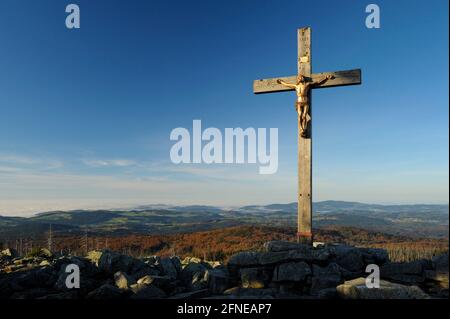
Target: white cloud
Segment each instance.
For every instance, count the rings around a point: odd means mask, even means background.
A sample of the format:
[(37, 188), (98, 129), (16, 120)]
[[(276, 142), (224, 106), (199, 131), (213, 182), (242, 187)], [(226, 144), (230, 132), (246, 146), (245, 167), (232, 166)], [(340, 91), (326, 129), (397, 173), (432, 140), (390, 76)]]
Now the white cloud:
[(21, 169), (16, 167), (6, 166), (0, 166), (0, 172), (6, 172), (10, 173), (13, 172), (17, 172), (21, 171)]
[(86, 165), (93, 167), (105, 167), (109, 166), (116, 167), (124, 167), (136, 165), (136, 162), (132, 160), (124, 159), (83, 159), (82, 162)]
[(61, 168), (63, 165), (62, 161), (55, 159), (45, 158), (39, 157), (35, 157), (11, 154), (0, 154), (0, 163), (8, 164), (10, 168), (23, 169), (36, 168), (44, 170)]
[[(50, 159), (36, 159), (24, 157), (0, 156), (0, 215), (21, 215), (50, 210), (63, 209), (77, 209), (127, 207), (144, 204), (170, 204), (174, 205), (205, 204), (228, 206), (238, 206), (250, 204), (264, 204), (295, 201), (297, 188), (297, 175), (294, 167), (283, 162), (275, 175), (260, 175), (256, 165), (196, 164), (184, 164), (176, 165), (169, 162), (143, 162), (126, 159), (74, 159), (66, 163)], [(343, 171), (320, 171), (314, 175), (314, 200), (338, 199), (371, 202), (448, 202), (448, 173), (443, 175), (427, 173), (414, 176), (419, 171), (396, 170), (389, 178), (376, 172), (367, 172), (356, 170)], [(89, 173), (80, 173), (80, 162), (93, 168), (110, 167), (124, 168), (108, 175), (100, 175), (100, 170)], [(42, 169), (51, 167), (52, 163), (61, 169)]]
[[(284, 202), (295, 199), (295, 183), (285, 183), (280, 176), (259, 175), (256, 170), (255, 174), (243, 174), (244, 170), (240, 168), (216, 168), (210, 172), (206, 167), (202, 169), (189, 167), (163, 170), (164, 165), (155, 165), (150, 173), (144, 170), (139, 171), (142, 175), (131, 176), (126, 174), (106, 175), (92, 175), (73, 173), (51, 172), (37, 172), (23, 171), (12, 173), (0, 174), (0, 215), (28, 215), (33, 212), (60, 209), (105, 208), (111, 207), (159, 203), (164, 203), (178, 205), (197, 204), (230, 205), (243, 205), (257, 203), (269, 203), (273, 201)], [(197, 174), (202, 178), (193, 178), (189, 176), (180, 177), (180, 174)], [(245, 180), (253, 176), (260, 181), (258, 186), (254, 180)], [(271, 194), (264, 199), (263, 194)], [(294, 187), (289, 191), (289, 185)]]

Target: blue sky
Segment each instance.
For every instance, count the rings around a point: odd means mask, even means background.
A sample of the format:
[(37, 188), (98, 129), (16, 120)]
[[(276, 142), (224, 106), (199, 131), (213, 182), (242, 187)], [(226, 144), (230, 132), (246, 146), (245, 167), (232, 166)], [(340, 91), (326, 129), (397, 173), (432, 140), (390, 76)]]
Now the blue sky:
[[(332, 88), (314, 92), (314, 137), (313, 152), (314, 200), (335, 199), (382, 203), (448, 203), (448, 1), (375, 1), (381, 9), (381, 29), (366, 29), (365, 22), (367, 1), (155, 1), (58, 0), (48, 1), (0, 0), (0, 215), (23, 214), (50, 209), (120, 206), (148, 203), (237, 205), (295, 201), (297, 156), (295, 98), (293, 92), (254, 96), (251, 82), (258, 78), (293, 75), (296, 71), (296, 28), (307, 25), (312, 27), (313, 72), (362, 68), (363, 84), (359, 86)], [(201, 119), (203, 127), (279, 128), (279, 169), (275, 175), (259, 175), (257, 165), (239, 165), (171, 164), (169, 156), (171, 130), (177, 127), (191, 128), (193, 119)], [(77, 3), (81, 10), (81, 30), (68, 30), (65, 26), (65, 5)]]

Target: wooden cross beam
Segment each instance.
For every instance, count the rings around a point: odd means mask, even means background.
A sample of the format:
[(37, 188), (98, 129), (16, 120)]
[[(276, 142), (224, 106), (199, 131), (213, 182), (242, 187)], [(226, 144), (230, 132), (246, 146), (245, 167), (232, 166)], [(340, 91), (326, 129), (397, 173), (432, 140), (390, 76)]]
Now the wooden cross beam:
[[(306, 82), (315, 83), (311, 88), (320, 88), (361, 84), (361, 69), (332, 72), (328, 72), (313, 74), (311, 63), (311, 27), (297, 29), (298, 39), (298, 75), (294, 76), (255, 80), (253, 86), (254, 94), (270, 93), (297, 90), (295, 88), (286, 86), (279, 82), (280, 80), (292, 84), (298, 84), (298, 76), (303, 76)], [(300, 127), (300, 114), (299, 112), (298, 157), (298, 225), (297, 238), (300, 243), (308, 244), (312, 244), (313, 239), (312, 228), (312, 150), (311, 121), (307, 121), (307, 125), (306, 129)], [(308, 88), (307, 97), (299, 97), (299, 100), (304, 99), (309, 106), (306, 110), (311, 118), (311, 92)], [(299, 96), (299, 89), (297, 93)]]

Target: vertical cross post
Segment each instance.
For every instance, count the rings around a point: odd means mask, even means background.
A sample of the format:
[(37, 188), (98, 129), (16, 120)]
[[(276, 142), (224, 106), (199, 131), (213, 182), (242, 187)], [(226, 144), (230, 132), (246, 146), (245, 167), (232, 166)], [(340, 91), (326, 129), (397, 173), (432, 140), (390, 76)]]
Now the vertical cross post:
[[(298, 225), (297, 238), (299, 243), (311, 245), (313, 240), (312, 235), (312, 148), (312, 121), (309, 122), (305, 138), (300, 135), (301, 129), (300, 124), (299, 120), (298, 135)], [(311, 62), (311, 28), (306, 27), (297, 30), (298, 34), (298, 74), (310, 78), (312, 73)], [(309, 115), (311, 116), (311, 109), (312, 103), (310, 90), (308, 98), (309, 102)]]
[[(296, 76), (281, 77), (255, 80), (253, 84), (253, 90), (255, 94), (260, 94), (290, 91), (297, 91), (297, 108), (299, 105), (299, 97), (301, 102), (305, 97), (301, 95), (298, 75), (302, 75), (309, 82), (314, 82), (313, 89), (320, 88), (355, 85), (361, 84), (361, 70), (359, 69), (342, 71), (328, 72), (313, 74), (311, 65), (311, 28), (305, 27), (297, 30), (298, 44), (298, 71)], [(303, 244), (312, 245), (313, 240), (312, 229), (312, 135), (311, 106), (312, 102), (310, 89), (307, 96), (309, 121), (307, 121), (307, 126), (304, 132), (306, 136), (301, 136), (302, 130), (299, 117), (298, 138), (298, 191), (297, 195), (298, 205), (298, 223), (297, 236), (298, 242)]]

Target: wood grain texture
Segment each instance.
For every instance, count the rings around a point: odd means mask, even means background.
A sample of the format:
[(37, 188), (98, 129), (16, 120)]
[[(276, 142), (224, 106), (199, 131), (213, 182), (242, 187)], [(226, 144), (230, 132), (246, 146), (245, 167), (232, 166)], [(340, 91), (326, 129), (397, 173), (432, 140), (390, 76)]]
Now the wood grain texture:
[[(312, 234), (312, 137), (312, 125), (310, 120), (307, 130), (307, 137), (305, 138), (300, 135), (301, 130), (299, 124), (298, 131), (298, 241), (305, 244), (312, 244), (312, 236), (305, 236), (305, 234)], [(310, 78), (312, 72), (311, 57), (311, 28), (307, 27), (298, 29), (298, 73)], [(311, 90), (309, 96), (310, 105), (309, 110), (311, 116), (312, 107)]]
[[(310, 89), (308, 98), (309, 102), (309, 114), (311, 118), (308, 124), (306, 138), (300, 135), (301, 131), (300, 122), (298, 129), (298, 228), (297, 237), (299, 242), (311, 245), (313, 240), (312, 227), (312, 128), (312, 98)], [(333, 75), (334, 78), (328, 80), (321, 85), (313, 86), (313, 89), (361, 84), (361, 70), (357, 69), (333, 72), (312, 73), (311, 44), (311, 28), (306, 27), (297, 30), (298, 46), (297, 69), (298, 73), (306, 77), (308, 81), (316, 82), (328, 75)], [(255, 80), (253, 83), (253, 90), (255, 94), (259, 94), (290, 91), (294, 90), (277, 83), (279, 79), (293, 84), (297, 82), (297, 76), (289, 76), (287, 77), (281, 77)]]
[[(317, 81), (327, 75), (333, 75), (334, 79), (329, 80), (323, 84), (313, 88), (323, 88), (340, 86), (357, 85), (361, 84), (361, 69), (352, 69), (354, 70), (349, 70), (333, 72), (325, 72), (313, 74), (307, 79), (310, 81)], [(288, 77), (280, 77), (265, 79), (254, 80), (253, 85), (253, 92), (256, 94), (272, 93), (277, 92), (290, 91), (294, 90), (289, 88), (277, 83), (277, 80), (280, 79), (286, 82), (292, 83), (296, 83), (297, 76), (290, 76)]]

